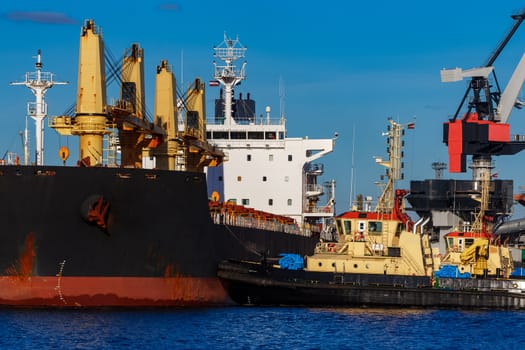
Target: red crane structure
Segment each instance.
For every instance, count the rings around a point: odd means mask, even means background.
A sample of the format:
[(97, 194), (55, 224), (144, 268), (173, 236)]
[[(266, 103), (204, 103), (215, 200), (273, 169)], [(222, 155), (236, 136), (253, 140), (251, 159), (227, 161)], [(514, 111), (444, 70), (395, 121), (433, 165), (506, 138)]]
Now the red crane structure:
[[(448, 122), (444, 123), (443, 134), (443, 141), (448, 147), (450, 172), (465, 172), (467, 155), (472, 155), (472, 166), (474, 178), (479, 180), (487, 171), (490, 175), (492, 156), (516, 154), (525, 148), (525, 137), (521, 136), (510, 137), (510, 126), (507, 122), (509, 115), (514, 107), (520, 108), (524, 105), (517, 98), (525, 79), (525, 53), (522, 57), (504, 91), (502, 92), (494, 71), (493, 65), (496, 60), (525, 18), (525, 9), (519, 13), (511, 16), (515, 21), (508, 32), (491, 55), (484, 66), (467, 70), (459, 68), (441, 70), (441, 78), (442, 82), (452, 82), (471, 78), (466, 92), (454, 116)], [(466, 103), (467, 111), (462, 118), (457, 118)], [(493, 76), (495, 87), (489, 81), (489, 75)]]

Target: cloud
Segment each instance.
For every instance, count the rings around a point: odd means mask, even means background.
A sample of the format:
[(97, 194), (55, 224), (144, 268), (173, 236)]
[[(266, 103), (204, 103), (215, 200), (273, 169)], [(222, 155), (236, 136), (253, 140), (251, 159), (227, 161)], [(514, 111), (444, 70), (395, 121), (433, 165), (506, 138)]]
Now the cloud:
[(165, 3), (159, 5), (159, 9), (165, 11), (181, 11), (181, 6), (175, 3)]
[(9, 20), (19, 22), (32, 22), (36, 23), (57, 24), (75, 24), (78, 22), (73, 19), (62, 13), (56, 12), (29, 12), (17, 11), (5, 13), (5, 17)]

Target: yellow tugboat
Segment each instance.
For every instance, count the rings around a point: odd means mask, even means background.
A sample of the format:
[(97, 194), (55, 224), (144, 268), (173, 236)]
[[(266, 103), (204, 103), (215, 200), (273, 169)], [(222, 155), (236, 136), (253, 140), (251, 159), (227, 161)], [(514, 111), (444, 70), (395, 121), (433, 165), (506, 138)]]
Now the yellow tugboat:
[(441, 269), (434, 274), (438, 277), (462, 277), (467, 278), (472, 276), (476, 277), (509, 278), (513, 269), (513, 260), (509, 248), (492, 234), (492, 226), (485, 218), (485, 211), (488, 206), (489, 198), (489, 189), (490, 183), (488, 174), (484, 173), (481, 177), (480, 182), (481, 186), (480, 209), (476, 214), (474, 223), (472, 225), (464, 224), (462, 228), (453, 231), (445, 235), (446, 252), (441, 261)]
[[(431, 248), (425, 220), (413, 222), (404, 210), (403, 199), (408, 191), (395, 189), (395, 181), (401, 178), (401, 148), (404, 129), (413, 127), (412, 123), (404, 125), (389, 120), (390, 125), (387, 132), (389, 157), (387, 161), (376, 159), (377, 163), (387, 168), (387, 182), (375, 208), (370, 211), (362, 205), (336, 218), (337, 242), (319, 242), (312, 256), (283, 255), (279, 262), (266, 259), (260, 262), (227, 260), (219, 265), (218, 274), (232, 299), (241, 304), (277, 304), (365, 306), (455, 307), (525, 309), (525, 281), (507, 279), (513, 267), (508, 249), (492, 242), (483, 222), (483, 205), (488, 199), (488, 190), (483, 191), (480, 211), (473, 232), (463, 231), (452, 232), (446, 237), (449, 248), (442, 259), (437, 248)], [(457, 275), (452, 277), (451, 270)]]
[(402, 125), (390, 119), (387, 133), (390, 158), (385, 161), (376, 157), (377, 163), (387, 168), (387, 180), (382, 193), (374, 210), (364, 210), (361, 203), (361, 208), (344, 213), (335, 219), (339, 238), (337, 243), (329, 242), (322, 242), (318, 244), (314, 255), (306, 257), (306, 271), (332, 272), (388, 276), (412, 276), (431, 277), (434, 269), (434, 261), (433, 257), (439, 255), (436, 249), (433, 254), (427, 235), (422, 232), (423, 227), (414, 224), (410, 217), (404, 212), (403, 199), (408, 192), (404, 190), (395, 190), (395, 183), (401, 176), (402, 142), (401, 137), (405, 127), (412, 124)]

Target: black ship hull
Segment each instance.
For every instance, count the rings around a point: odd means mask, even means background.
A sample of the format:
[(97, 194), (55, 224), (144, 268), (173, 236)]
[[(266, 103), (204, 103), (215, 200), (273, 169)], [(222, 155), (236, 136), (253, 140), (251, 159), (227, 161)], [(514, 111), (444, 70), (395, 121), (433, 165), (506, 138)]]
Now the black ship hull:
[(216, 270), (219, 262), (226, 258), (257, 259), (263, 254), (274, 257), (283, 252), (311, 254), (317, 242), (316, 238), (260, 229), (214, 224), (210, 218), (204, 174), (195, 173), (134, 169), (63, 167), (32, 167), (2, 166), (0, 170), (0, 216), (2, 223), (0, 234), (0, 305), (21, 306), (66, 306), (78, 307), (101, 306), (173, 306), (226, 304), (231, 302), (217, 277)]
[(261, 263), (233, 261), (222, 261), (219, 266), (218, 275), (233, 300), (242, 305), (288, 305), (354, 307), (413, 307), (489, 309), (525, 309), (525, 295), (517, 292), (511, 292), (497, 288), (501, 283), (495, 279), (493, 287), (475, 288), (471, 280), (443, 279), (444, 287), (434, 287), (430, 277), (382, 275), (350, 274), (284, 270)]

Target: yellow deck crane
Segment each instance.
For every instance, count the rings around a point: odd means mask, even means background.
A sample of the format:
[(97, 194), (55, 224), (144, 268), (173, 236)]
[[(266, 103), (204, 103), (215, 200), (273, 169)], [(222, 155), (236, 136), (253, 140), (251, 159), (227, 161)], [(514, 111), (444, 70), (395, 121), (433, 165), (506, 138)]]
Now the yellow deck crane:
[(157, 74), (155, 94), (155, 111), (154, 122), (150, 122), (146, 119), (144, 82), (143, 51), (138, 44), (134, 44), (125, 52), (121, 69), (111, 67), (111, 73), (119, 75), (120, 85), (120, 97), (113, 106), (106, 103), (106, 79), (103, 40), (93, 20), (87, 20), (81, 30), (77, 97), (74, 117), (68, 116), (57, 116), (50, 121), (50, 126), (63, 135), (76, 135), (80, 137), (79, 164), (85, 166), (101, 166), (103, 162), (103, 144), (104, 136), (110, 134), (112, 129), (118, 129), (119, 144), (121, 151), (121, 167), (141, 167), (143, 154), (150, 154), (156, 156), (156, 167), (160, 169), (202, 171), (204, 166), (218, 165), (223, 159), (223, 154), (205, 141), (205, 112), (204, 85), (197, 80), (191, 85), (184, 103), (186, 107), (186, 119), (183, 130), (178, 130), (180, 110), (177, 104), (176, 81), (165, 59), (157, 68)]

